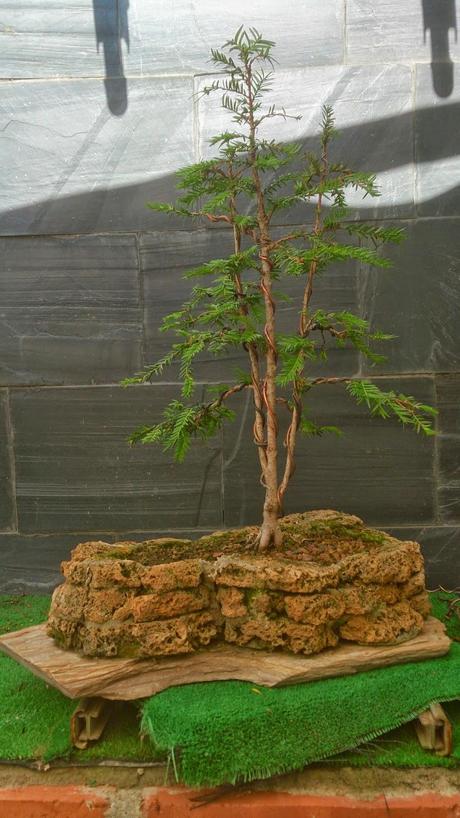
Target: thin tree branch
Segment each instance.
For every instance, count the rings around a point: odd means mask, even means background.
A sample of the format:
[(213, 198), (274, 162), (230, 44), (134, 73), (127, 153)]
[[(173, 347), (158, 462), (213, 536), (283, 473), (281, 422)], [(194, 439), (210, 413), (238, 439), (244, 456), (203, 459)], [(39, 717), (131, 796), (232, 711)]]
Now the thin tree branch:
[(224, 214), (218, 215), (207, 213), (203, 211), (190, 211), (190, 215), (193, 216), (207, 218), (210, 222), (214, 223), (221, 222), (225, 222), (231, 224), (230, 216)]
[(306, 331), (308, 332), (318, 330), (323, 333), (327, 332), (334, 337), (345, 340), (348, 336), (347, 330), (338, 330), (332, 325), (323, 325), (313, 322), (314, 323), (308, 322), (306, 326)]
[(317, 378), (309, 381), (308, 383), (309, 387), (316, 386), (316, 385), (325, 384), (346, 383), (351, 382), (354, 380), (359, 380), (359, 378), (341, 377), (325, 377), (321, 378)]
[(286, 457), (284, 473), (278, 490), (278, 494), (280, 505), (282, 506), (284, 495), (287, 489), (289, 482), (295, 471), (296, 466), (295, 461), (295, 452), (296, 438), (302, 415), (302, 405), (300, 393), (297, 390), (296, 384), (293, 391), (293, 401), (292, 418), (284, 441), (284, 445), (286, 449)]
[(223, 402), (233, 395), (247, 388), (251, 389), (253, 388), (252, 384), (245, 383), (241, 383), (229, 388), (221, 393), (218, 398), (208, 404), (207, 403), (207, 407), (216, 407), (222, 405)]
[(285, 398), (277, 395), (276, 402), (281, 404), (285, 406), (289, 412), (291, 415), (293, 410), (293, 409), (290, 405), (288, 400)]
[(302, 232), (297, 232), (286, 235), (277, 240), (271, 242), (269, 246), (269, 250), (271, 251), (282, 245), (283, 243), (294, 240), (294, 239), (299, 238), (305, 237), (307, 231), (300, 231)]

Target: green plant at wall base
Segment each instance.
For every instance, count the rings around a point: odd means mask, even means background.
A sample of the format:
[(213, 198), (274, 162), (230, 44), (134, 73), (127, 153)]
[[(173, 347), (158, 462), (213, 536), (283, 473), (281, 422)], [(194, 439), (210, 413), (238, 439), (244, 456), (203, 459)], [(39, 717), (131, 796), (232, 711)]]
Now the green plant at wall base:
[[(393, 417), (425, 434), (434, 434), (430, 421), (436, 410), (408, 396), (382, 390), (370, 381), (352, 378), (314, 377), (314, 365), (327, 357), (326, 338), (339, 347), (352, 346), (375, 364), (385, 359), (373, 347), (393, 336), (371, 330), (368, 322), (351, 312), (312, 308), (311, 301), (315, 283), (327, 266), (352, 259), (378, 268), (391, 265), (378, 251), (381, 244), (402, 241), (401, 229), (347, 220), (346, 193), (351, 189), (371, 197), (379, 195), (374, 176), (355, 171), (330, 159), (330, 145), (335, 135), (333, 111), (326, 105), (322, 111), (319, 154), (303, 153), (298, 145), (281, 143), (264, 136), (266, 123), (277, 117), (289, 118), (285, 110), (263, 102), (271, 87), (274, 63), (272, 52), (274, 43), (264, 39), (256, 30), (240, 28), (233, 38), (210, 56), (220, 75), (202, 93), (220, 93), (222, 106), (229, 113), (231, 127), (209, 140), (216, 157), (189, 166), (178, 172), (178, 187), (182, 192), (175, 204), (151, 203), (153, 210), (225, 225), (233, 235), (233, 252), (225, 258), (213, 259), (186, 273), (186, 277), (197, 281), (186, 304), (164, 318), (162, 329), (175, 333), (177, 340), (163, 358), (123, 383), (127, 385), (149, 381), (171, 364), (179, 362), (183, 394), (166, 407), (161, 423), (136, 429), (130, 442), (159, 443), (182, 461), (192, 438), (209, 438), (234, 414), (226, 403), (236, 392), (251, 390), (254, 409), (254, 442), (258, 453), (265, 496), (258, 546), (261, 551), (282, 545), (279, 524), (285, 493), (295, 468), (295, 449), (298, 436), (341, 432), (337, 427), (319, 425), (310, 419), (305, 408), (310, 390), (342, 381), (351, 398), (368, 407), (372, 416)], [(247, 352), (248, 372), (237, 371), (235, 383), (218, 386), (209, 402), (195, 401), (194, 362), (203, 351), (218, 356), (237, 346)], [(292, 276), (303, 279), (302, 293), (298, 306), (298, 318), (290, 333), (280, 333), (276, 321), (276, 306), (287, 298), (280, 287)], [(309, 202), (314, 204), (313, 224), (275, 233), (273, 223), (279, 213)], [(280, 415), (287, 412), (288, 426), (283, 442), (279, 438)]]

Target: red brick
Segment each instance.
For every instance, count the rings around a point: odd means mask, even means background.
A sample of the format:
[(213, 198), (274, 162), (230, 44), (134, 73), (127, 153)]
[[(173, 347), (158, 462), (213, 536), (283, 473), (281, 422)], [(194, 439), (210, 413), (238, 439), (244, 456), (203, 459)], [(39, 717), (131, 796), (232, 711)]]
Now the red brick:
[(157, 790), (144, 797), (142, 818), (282, 818), (337, 818), (389, 818), (383, 796), (371, 802), (337, 797), (326, 797), (274, 792), (258, 792), (222, 797), (213, 802), (198, 807), (191, 799), (198, 794), (188, 790), (177, 791)]
[(226, 796), (202, 806), (191, 800), (199, 793), (188, 790), (172, 790), (158, 789), (145, 792), (142, 813), (143, 818), (282, 818), (345, 818), (460, 818), (460, 795), (452, 797), (432, 794), (401, 798), (386, 798), (382, 795), (372, 800), (362, 800), (353, 798), (272, 792), (262, 792), (244, 793)]
[(460, 794), (453, 796), (445, 796), (434, 793), (428, 793), (410, 798), (388, 798), (387, 800), (392, 818), (460, 818)]
[(88, 789), (70, 786), (27, 786), (0, 790), (0, 818), (105, 818), (109, 803), (108, 798)]

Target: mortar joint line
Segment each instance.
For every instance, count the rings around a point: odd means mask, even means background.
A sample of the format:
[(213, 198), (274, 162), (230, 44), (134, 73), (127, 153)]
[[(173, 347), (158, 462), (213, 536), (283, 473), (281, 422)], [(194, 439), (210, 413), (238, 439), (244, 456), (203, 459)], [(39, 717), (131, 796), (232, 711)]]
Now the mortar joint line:
[[(170, 227), (166, 225), (160, 229), (154, 227), (141, 230), (137, 228), (116, 229), (102, 229), (95, 231), (78, 232), (68, 233), (61, 231), (42, 233), (0, 233), (0, 240), (11, 241), (28, 241), (36, 239), (50, 240), (67, 239), (84, 239), (98, 237), (120, 237), (131, 236), (142, 233), (153, 234), (160, 232), (167, 233), (185, 232), (183, 227)], [(410, 224), (414, 222), (449, 221), (453, 222), (460, 221), (460, 214), (434, 214), (426, 215), (418, 214), (397, 217), (381, 215), (377, 216), (364, 215), (357, 221), (361, 222), (372, 223), (376, 222), (380, 223), (391, 222), (393, 225), (395, 221), (404, 224)], [(194, 229), (206, 232), (211, 229), (215, 232), (224, 232), (226, 228), (213, 227), (209, 228), (205, 226)], [(283, 226), (288, 227), (304, 226), (304, 222), (288, 222)]]

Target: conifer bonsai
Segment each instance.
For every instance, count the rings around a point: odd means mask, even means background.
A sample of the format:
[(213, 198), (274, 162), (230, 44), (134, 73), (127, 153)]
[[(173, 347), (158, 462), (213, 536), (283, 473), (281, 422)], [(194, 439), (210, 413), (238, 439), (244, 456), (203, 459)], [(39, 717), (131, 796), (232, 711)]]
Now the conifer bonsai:
[[(177, 340), (163, 358), (123, 383), (146, 383), (176, 361), (179, 365), (183, 394), (166, 407), (161, 422), (135, 430), (130, 442), (159, 443), (182, 462), (193, 438), (210, 438), (224, 422), (235, 416), (227, 402), (237, 392), (251, 389), (254, 412), (254, 443), (257, 450), (265, 494), (262, 521), (256, 544), (260, 552), (282, 547), (282, 534), (279, 523), (285, 494), (295, 469), (295, 454), (298, 435), (340, 434), (338, 427), (317, 425), (309, 417), (306, 410), (310, 390), (341, 381), (352, 399), (368, 407), (372, 416), (392, 417), (426, 435), (434, 434), (430, 420), (436, 410), (406, 395), (382, 389), (365, 379), (315, 375), (315, 365), (327, 357), (326, 338), (339, 347), (353, 346), (374, 364), (385, 359), (375, 351), (375, 345), (394, 336), (372, 330), (365, 319), (348, 311), (334, 311), (332, 304), (313, 310), (311, 303), (316, 281), (328, 266), (353, 259), (374, 267), (387, 267), (391, 264), (378, 250), (386, 242), (400, 243), (403, 231), (392, 226), (380, 226), (350, 219), (345, 197), (350, 188), (370, 197), (379, 195), (374, 176), (354, 170), (330, 158), (330, 145), (335, 135), (333, 110), (326, 105), (322, 110), (319, 154), (303, 153), (299, 145), (279, 142), (264, 135), (271, 119), (291, 116), (268, 101), (274, 71), (273, 42), (266, 40), (254, 29), (241, 29), (220, 49), (211, 51), (212, 62), (220, 75), (201, 93), (220, 93), (231, 123), (228, 129), (209, 140), (217, 155), (178, 171), (179, 197), (176, 204), (153, 203), (148, 206), (157, 211), (226, 226), (233, 236), (233, 252), (225, 258), (212, 259), (185, 274), (191, 279), (199, 279), (186, 303), (163, 320), (163, 329), (175, 333)], [(194, 363), (203, 350), (218, 357), (238, 346), (247, 353), (248, 371), (236, 373), (235, 383), (220, 385), (206, 403), (195, 401)], [(298, 320), (287, 334), (277, 329), (276, 308), (285, 297), (283, 286), (291, 276), (303, 279), (303, 291), (298, 304)], [(313, 205), (313, 223), (287, 229), (282, 236), (275, 218), (302, 204)], [(288, 425), (283, 441), (279, 433), (281, 413), (287, 413)]]

